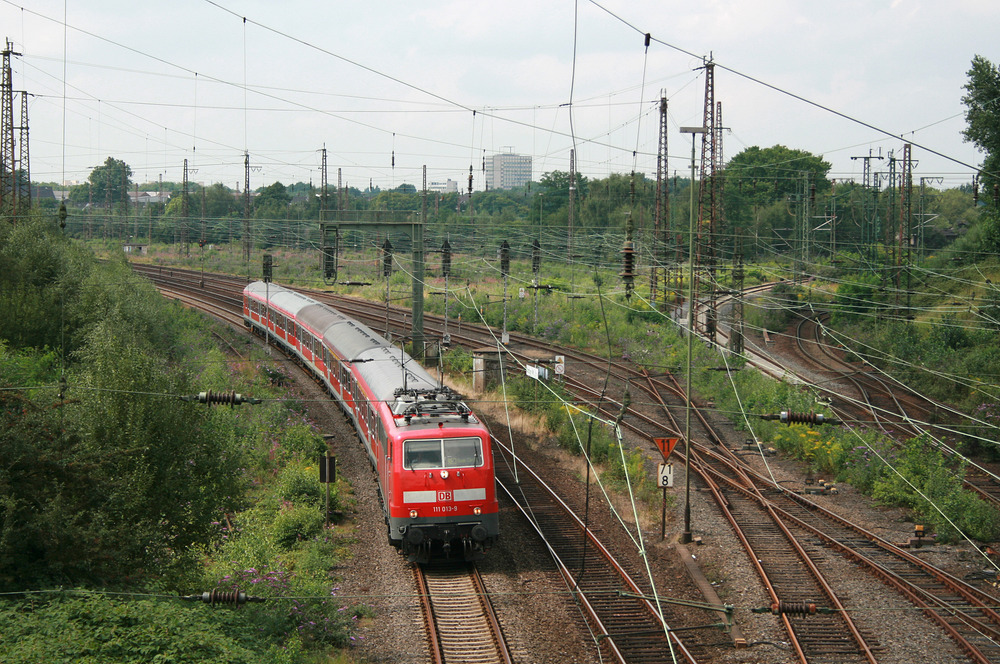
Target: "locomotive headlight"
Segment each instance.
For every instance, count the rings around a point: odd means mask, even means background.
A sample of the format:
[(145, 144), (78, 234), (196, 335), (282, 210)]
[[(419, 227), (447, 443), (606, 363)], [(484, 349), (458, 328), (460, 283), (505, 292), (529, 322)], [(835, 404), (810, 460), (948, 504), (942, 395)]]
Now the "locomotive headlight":
[(473, 513), (477, 516), (481, 515), (481, 508), (477, 506), (473, 508)]
[(446, 480), (449, 476), (449, 471), (443, 469), (440, 473), (441, 478)]
[(409, 513), (410, 518), (415, 518), (419, 515), (418, 514), (417, 510), (413, 509), (411, 509)]

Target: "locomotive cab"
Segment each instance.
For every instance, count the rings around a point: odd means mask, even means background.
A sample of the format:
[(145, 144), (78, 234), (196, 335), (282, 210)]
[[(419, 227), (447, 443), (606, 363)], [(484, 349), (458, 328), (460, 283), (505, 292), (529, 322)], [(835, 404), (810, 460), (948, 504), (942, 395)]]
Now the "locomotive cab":
[[(397, 427), (399, 452), (394, 474), (397, 485), (390, 500), (390, 539), (411, 562), (424, 562), (437, 555), (477, 560), (492, 546), (498, 529), (498, 520), (492, 460), (488, 435), (462, 402), (443, 399), (439, 393), (435, 399), (398, 398), (393, 411)], [(392, 518), (393, 512), (403, 518)]]

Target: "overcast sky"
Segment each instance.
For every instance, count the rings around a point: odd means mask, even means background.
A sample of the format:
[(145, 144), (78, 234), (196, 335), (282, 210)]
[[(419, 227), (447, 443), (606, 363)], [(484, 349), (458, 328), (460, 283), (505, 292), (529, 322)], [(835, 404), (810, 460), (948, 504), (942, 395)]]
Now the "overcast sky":
[[(945, 187), (968, 183), (983, 157), (960, 136), (965, 124), (961, 97), (974, 54), (1000, 63), (1000, 3), (993, 0), (831, 0), (708, 0), (698, 3), (663, 0), (546, 0), (381, 2), (62, 0), (0, 0), (0, 22), (19, 57), (12, 57), (13, 87), (28, 92), (32, 179), (40, 181), (81, 181), (110, 155), (128, 162), (137, 181), (181, 180), (183, 160), (188, 158), (191, 181), (243, 186), (244, 152), (250, 153), (252, 189), (275, 181), (320, 183), (321, 148), (326, 147), (330, 184), (341, 168), (345, 183), (359, 188), (420, 183), (423, 164), (431, 181), (457, 180), (465, 187), (471, 163), (477, 191), (482, 188), (482, 156), (508, 149), (533, 156), (535, 179), (548, 170), (569, 170), (569, 150), (576, 145), (578, 170), (591, 178), (636, 169), (655, 176), (658, 124), (657, 103), (662, 90), (669, 100), (669, 169), (686, 175), (690, 167), (690, 137), (677, 128), (702, 124), (705, 89), (704, 58), (715, 60), (715, 100), (722, 102), (725, 159), (750, 146), (784, 145), (821, 155), (834, 165), (830, 177), (862, 179), (861, 155), (901, 156), (904, 142), (913, 142), (914, 177), (941, 178)], [(653, 36), (647, 52), (642, 35)]]

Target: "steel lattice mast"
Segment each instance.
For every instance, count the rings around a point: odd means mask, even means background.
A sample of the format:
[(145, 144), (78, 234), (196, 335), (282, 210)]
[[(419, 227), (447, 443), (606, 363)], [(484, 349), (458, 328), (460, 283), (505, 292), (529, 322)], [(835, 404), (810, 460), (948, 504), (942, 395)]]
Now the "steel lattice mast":
[(670, 232), (669, 213), (668, 141), (667, 112), (668, 103), (665, 94), (661, 91), (659, 110), (659, 134), (657, 158), (656, 186), (654, 204), (653, 254), (650, 275), (650, 302), (655, 307), (658, 303), (665, 307), (667, 300), (667, 285), (666, 270), (668, 237)]
[(711, 342), (715, 341), (716, 323), (715, 298), (716, 294), (715, 277), (715, 258), (716, 224), (720, 195), (717, 172), (721, 170), (721, 151), (717, 143), (718, 129), (714, 89), (714, 63), (709, 61), (705, 63), (706, 78), (704, 111), (700, 173), (697, 242), (697, 256), (690, 258), (696, 261), (704, 275), (705, 285), (695, 283), (694, 302), (703, 297), (706, 307), (705, 323), (702, 330)]
[(13, 44), (7, 39), (6, 46), (2, 53), (2, 81), (0, 81), (0, 211), (7, 211), (11, 222), (15, 222), (17, 209), (15, 180), (17, 169), (15, 149), (15, 128), (13, 116), (13, 92), (11, 64), (10, 59), (12, 55), (21, 55), (13, 51)]

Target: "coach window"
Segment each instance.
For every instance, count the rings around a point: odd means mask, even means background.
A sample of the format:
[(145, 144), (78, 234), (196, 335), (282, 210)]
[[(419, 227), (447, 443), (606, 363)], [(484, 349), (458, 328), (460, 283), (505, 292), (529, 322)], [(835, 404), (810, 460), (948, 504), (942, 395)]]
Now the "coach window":
[(432, 440), (412, 440), (404, 441), (403, 450), (403, 469), (417, 469), (438, 468), (442, 467), (441, 442), (440, 438)]

